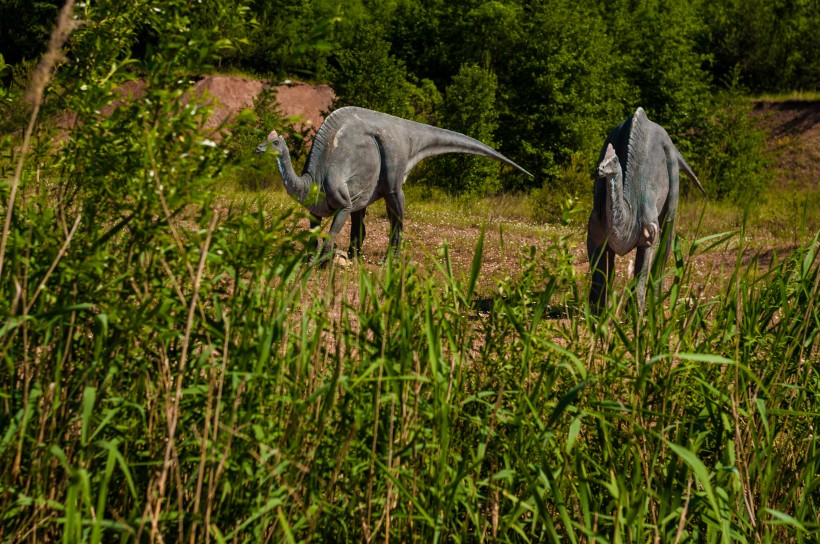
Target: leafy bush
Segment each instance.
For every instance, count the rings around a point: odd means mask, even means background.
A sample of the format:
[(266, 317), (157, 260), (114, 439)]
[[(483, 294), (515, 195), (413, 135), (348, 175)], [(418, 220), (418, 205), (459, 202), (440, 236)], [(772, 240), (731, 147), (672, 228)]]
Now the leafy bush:
[(507, 189), (530, 189), (533, 183), (550, 185), (558, 176), (561, 164), (566, 164), (574, 153), (581, 153), (590, 169), (607, 131), (627, 115), (634, 94), (621, 67), (621, 57), (613, 50), (609, 27), (597, 11), (572, 2), (561, 0), (527, 14), (520, 19), (521, 30), (515, 45), (508, 50), (509, 58), (499, 69), (502, 101), (498, 136), (504, 153), (536, 175), (534, 180), (518, 177), (504, 180)]
[(820, 83), (820, 57), (816, 53), (820, 48), (820, 36), (816, 31), (818, 20), (818, 6), (810, 1), (770, 2), (762, 0), (739, 1), (733, 0), (728, 2), (701, 3), (702, 16), (710, 31), (704, 47), (713, 57), (712, 70), (719, 80), (731, 80), (736, 76), (741, 84), (755, 92), (781, 92), (795, 90), (815, 91)]
[[(470, 136), (494, 148), (493, 134), (497, 126), (498, 114), (496, 104), (497, 81), (494, 75), (476, 65), (470, 64), (462, 66), (447, 88), (441, 114), (441, 126)], [(496, 193), (501, 187), (499, 175), (500, 167), (498, 163), (487, 158), (458, 154), (452, 154), (436, 158), (432, 182), (454, 195), (484, 196)]]
[(390, 44), (374, 32), (364, 31), (359, 34), (361, 40), (349, 48), (337, 51), (334, 56), (330, 71), (330, 81), (336, 95), (333, 105), (334, 109), (346, 105), (353, 105), (407, 118), (411, 113), (405, 88), (407, 80), (404, 64), (389, 53)]
[(546, 181), (542, 187), (531, 191), (529, 198), (532, 219), (538, 222), (558, 222), (568, 225), (573, 215), (581, 214), (584, 209), (577, 206), (579, 205), (591, 207), (592, 175), (580, 154), (574, 154), (571, 159), (569, 165), (561, 168), (557, 179)]
[(694, 152), (697, 157), (701, 172), (707, 194), (715, 198), (729, 200), (743, 206), (760, 201), (767, 189), (769, 178), (767, 171), (768, 162), (765, 145), (766, 134), (757, 126), (751, 116), (751, 103), (734, 91), (730, 90), (716, 95), (711, 114), (702, 130), (694, 138)]

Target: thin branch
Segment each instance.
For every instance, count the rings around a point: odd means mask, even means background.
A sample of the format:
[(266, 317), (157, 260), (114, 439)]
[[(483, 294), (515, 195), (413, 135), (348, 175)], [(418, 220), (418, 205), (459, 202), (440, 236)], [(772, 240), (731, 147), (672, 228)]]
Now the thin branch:
[(19, 187), (23, 167), (41, 104), (44, 91), (51, 77), (54, 67), (62, 56), (61, 50), (76, 25), (73, 19), (73, 10), (74, 0), (67, 0), (58, 16), (56, 28), (51, 35), (48, 49), (38, 64), (33, 74), (31, 84), (27, 92), (27, 98), (33, 106), (33, 110), (25, 134), (14, 176), (11, 183), (10, 192), (2, 234), (0, 238), (0, 277), (2, 277), (6, 247), (11, 228), (11, 223), (16, 197)]

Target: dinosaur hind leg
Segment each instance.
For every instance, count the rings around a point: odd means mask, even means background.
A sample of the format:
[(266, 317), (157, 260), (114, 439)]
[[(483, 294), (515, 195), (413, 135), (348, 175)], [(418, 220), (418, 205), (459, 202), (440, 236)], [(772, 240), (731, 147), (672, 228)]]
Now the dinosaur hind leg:
[(405, 198), (402, 190), (399, 188), (394, 192), (389, 193), (385, 198), (387, 211), (390, 223), (390, 250), (393, 256), (398, 255), (402, 237), (405, 206)]
[(321, 242), (319, 238), (322, 218), (311, 213), (309, 219), (310, 224), (309, 229), (308, 245), (306, 246), (307, 254), (306, 260), (309, 264), (313, 262), (317, 256), (322, 246)]
[(351, 220), (350, 243), (347, 254), (350, 259), (361, 255), (362, 251), (362, 246), (366, 231), (364, 220), (366, 211), (366, 207), (362, 209), (351, 213)]
[(635, 288), (635, 294), (637, 299), (638, 311), (639, 315), (643, 315), (646, 295), (646, 285), (649, 272), (649, 265), (653, 251), (653, 246), (638, 247), (636, 253), (634, 276), (637, 281)]
[(607, 290), (614, 277), (614, 261), (615, 253), (605, 245), (599, 246), (588, 239), (587, 245), (590, 268), (592, 272), (592, 280), (589, 297), (590, 305), (595, 313), (600, 314), (607, 304)]

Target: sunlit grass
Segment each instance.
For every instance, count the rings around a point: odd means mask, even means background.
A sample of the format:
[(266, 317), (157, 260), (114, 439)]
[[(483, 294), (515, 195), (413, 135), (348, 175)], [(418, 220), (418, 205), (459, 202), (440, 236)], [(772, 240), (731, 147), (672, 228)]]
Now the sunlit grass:
[(820, 91), (814, 90), (795, 90), (787, 93), (765, 94), (752, 98), (755, 100), (770, 102), (803, 101), (820, 101)]

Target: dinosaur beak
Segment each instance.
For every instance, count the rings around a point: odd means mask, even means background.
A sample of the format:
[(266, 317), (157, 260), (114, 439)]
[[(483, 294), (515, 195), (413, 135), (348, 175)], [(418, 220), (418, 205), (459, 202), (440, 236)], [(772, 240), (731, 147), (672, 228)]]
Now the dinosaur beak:
[(267, 141), (262, 143), (261, 143), (256, 147), (255, 152), (257, 154), (264, 154), (267, 149), (268, 144)]

